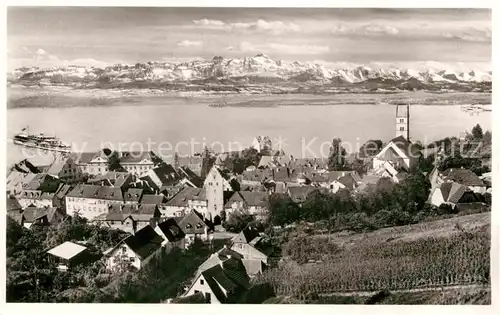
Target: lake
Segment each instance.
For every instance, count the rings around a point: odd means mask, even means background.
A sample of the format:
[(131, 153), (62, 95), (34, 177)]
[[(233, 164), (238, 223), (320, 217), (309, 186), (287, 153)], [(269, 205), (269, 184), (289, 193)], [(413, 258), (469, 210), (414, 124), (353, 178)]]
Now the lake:
[[(238, 142), (242, 148), (250, 145), (256, 135), (269, 135), (276, 143), (281, 136), (282, 149), (295, 156), (319, 156), (328, 154), (328, 143), (335, 137), (339, 137), (351, 147), (355, 149), (370, 139), (391, 140), (395, 135), (395, 114), (396, 106), (380, 104), (374, 105), (349, 105), (257, 107), (231, 107), (213, 108), (204, 104), (184, 102), (178, 105), (171, 102), (165, 105), (148, 104), (147, 98), (143, 103), (102, 107), (30, 108), (15, 108), (7, 110), (8, 127), (7, 134), (9, 140), (7, 159), (9, 165), (23, 158), (25, 153), (22, 147), (13, 145), (10, 139), (25, 126), (29, 126), (31, 132), (40, 132), (56, 135), (69, 144), (77, 151), (87, 151), (96, 150), (105, 143), (116, 149), (129, 150), (151, 149), (170, 160), (175, 148), (183, 155), (202, 150), (204, 143), (218, 151), (238, 150), (239, 146), (230, 142)], [(460, 106), (446, 105), (412, 105), (410, 120), (411, 137), (413, 141), (419, 140), (426, 143), (449, 136), (456, 136), (479, 123), (486, 130), (492, 127), (492, 112), (484, 112), (472, 116), (462, 111)]]

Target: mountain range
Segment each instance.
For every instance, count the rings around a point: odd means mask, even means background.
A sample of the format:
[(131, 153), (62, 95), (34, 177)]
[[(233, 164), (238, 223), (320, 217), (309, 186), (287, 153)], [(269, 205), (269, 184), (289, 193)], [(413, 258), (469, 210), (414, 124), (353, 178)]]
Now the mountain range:
[(160, 61), (154, 61), (132, 65), (118, 64), (102, 68), (73, 65), (49, 68), (27, 67), (17, 69), (7, 75), (9, 84), (51, 86), (67, 86), (84, 89), (96, 88), (103, 89), (156, 89), (168, 91), (212, 92), (237, 93), (323, 93), (340, 92), (381, 92), (386, 93), (409, 90), (479, 92), (491, 92), (492, 72), (475, 71), (465, 72), (457, 72), (445, 69), (439, 70), (421, 70), (394, 68), (372, 68), (368, 67), (334, 68), (319, 64), (274, 60), (263, 54), (237, 59), (217, 56), (210, 60), (196, 60), (188, 62), (176, 63)]

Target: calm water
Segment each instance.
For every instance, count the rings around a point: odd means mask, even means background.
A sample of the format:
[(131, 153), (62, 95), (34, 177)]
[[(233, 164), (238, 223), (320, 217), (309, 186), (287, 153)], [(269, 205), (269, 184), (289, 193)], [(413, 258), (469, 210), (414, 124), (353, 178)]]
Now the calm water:
[[(283, 150), (296, 156), (316, 154), (320, 156), (322, 143), (329, 142), (335, 137), (340, 137), (343, 141), (351, 143), (354, 148), (369, 139), (381, 139), (386, 142), (395, 136), (395, 106), (388, 105), (289, 106), (268, 108), (264, 107), (243, 108), (239, 107), (211, 108), (203, 105), (171, 105), (159, 106), (142, 104), (130, 106), (8, 109), (7, 113), (8, 125), (7, 136), (10, 138), (28, 124), (31, 132), (42, 132), (59, 136), (64, 141), (73, 145), (74, 150), (85, 151), (96, 150), (104, 143), (110, 143), (117, 147), (120, 142), (123, 150), (147, 149), (148, 139), (153, 150), (160, 153), (167, 158), (172, 155), (177, 143), (180, 154), (187, 154), (193, 151), (202, 151), (203, 143), (213, 144), (215, 150), (237, 150), (238, 146), (229, 147), (229, 142), (239, 142), (244, 147), (248, 146), (255, 135), (269, 135), (273, 139), (284, 138)], [(456, 136), (478, 123), (485, 129), (491, 129), (492, 123), (491, 111), (472, 116), (461, 111), (460, 106), (412, 105), (411, 110), (411, 139), (428, 142), (448, 136)], [(7, 160), (9, 164), (21, 159), (24, 153), (21, 148), (9, 142)], [(326, 143), (323, 147), (323, 153), (327, 154), (328, 148)], [(312, 143), (309, 147), (311, 151), (305, 149), (308, 143)], [(199, 143), (191, 145), (192, 141)]]

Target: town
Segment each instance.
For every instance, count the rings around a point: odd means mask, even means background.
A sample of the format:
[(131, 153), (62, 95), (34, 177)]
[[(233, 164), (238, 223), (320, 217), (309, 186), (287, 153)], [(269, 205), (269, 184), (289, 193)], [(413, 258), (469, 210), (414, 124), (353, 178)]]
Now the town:
[[(408, 226), (459, 217), (480, 216), (491, 211), (491, 132), (482, 130), (479, 124), (464, 137), (452, 137), (424, 145), (411, 138), (409, 105), (399, 105), (395, 108), (394, 139), (370, 140), (358, 152), (347, 154), (340, 145), (341, 139), (333, 139), (329, 157), (312, 158), (294, 157), (274, 147), (269, 136), (256, 136), (251, 147), (239, 152), (213, 152), (209, 149), (189, 156), (176, 155), (171, 165), (153, 152), (114, 152), (105, 148), (96, 152), (56, 153), (50, 165), (35, 165), (28, 157), (12, 166), (7, 177), (7, 301), (39, 302), (261, 303), (285, 298), (312, 303), (321, 299), (321, 293), (412, 289), (440, 285), (489, 283), (489, 236), (485, 245), (485, 231), (470, 232), (456, 222), (455, 233), (444, 245), (435, 240), (434, 251), (448, 249), (427, 261), (422, 257), (421, 265), (396, 266), (405, 257), (393, 256), (395, 264), (391, 274), (383, 276), (379, 272), (388, 266), (369, 266), (370, 261), (358, 251), (344, 255), (340, 245), (320, 236), (350, 232), (346, 235), (359, 235), (396, 226)], [(421, 257), (430, 254), (418, 245), (395, 244), (393, 248), (406, 252), (411, 248)], [(346, 270), (345, 259), (357, 260)], [(443, 261), (448, 261), (447, 270), (441, 271)], [(382, 246), (387, 240), (378, 240), (377, 246)]]

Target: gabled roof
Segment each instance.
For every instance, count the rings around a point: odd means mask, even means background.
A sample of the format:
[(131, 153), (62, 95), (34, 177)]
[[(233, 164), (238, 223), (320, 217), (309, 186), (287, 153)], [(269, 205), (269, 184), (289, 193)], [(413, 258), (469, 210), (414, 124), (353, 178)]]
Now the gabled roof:
[(67, 241), (53, 248), (46, 253), (48, 253), (52, 255), (66, 260), (70, 260), (81, 253), (87, 249), (86, 247), (72, 242)]
[(100, 156), (102, 155), (100, 154), (104, 154), (102, 150), (100, 150), (96, 152), (74, 152), (70, 154), (70, 158), (77, 164), (82, 165), (90, 163), (95, 157)]
[(168, 206), (172, 206), (183, 207), (188, 205), (188, 200), (206, 200), (205, 191), (204, 189), (198, 188), (189, 187), (185, 187), (180, 191), (168, 201), (167, 201), (166, 205)]
[(258, 167), (263, 167), (267, 166), (273, 162), (274, 160), (273, 156), (270, 156), (262, 155), (258, 165)]
[(162, 194), (157, 195), (145, 194), (142, 196), (141, 203), (142, 204), (146, 204), (159, 205), (165, 202), (166, 201), (166, 197)]
[(60, 185), (58, 189), (55, 194), (55, 197), (59, 199), (63, 199), (69, 192), (71, 189), (71, 185), (65, 184), (60, 184)]
[(254, 227), (248, 226), (247, 225), (242, 231), (232, 238), (232, 242), (235, 243), (243, 243), (248, 244), (255, 238), (259, 236), (259, 232)]
[(293, 186), (288, 188), (288, 192), (291, 199), (295, 202), (301, 202), (305, 201), (309, 193), (310, 193), (316, 189), (315, 187), (311, 186)]
[(176, 242), (183, 239), (185, 236), (185, 234), (177, 223), (174, 218), (170, 218), (162, 222), (157, 225), (156, 229), (160, 231), (169, 242)]
[(54, 161), (49, 167), (46, 172), (49, 174), (56, 176), (60, 175), (59, 174), (63, 169), (65, 165), (69, 162), (68, 159), (62, 159), (58, 158), (54, 160)]
[(140, 201), (143, 194), (143, 190), (138, 188), (130, 188), (125, 192), (124, 193), (124, 201), (129, 202), (138, 202)]
[[(245, 202), (247, 206), (252, 206), (263, 207), (267, 205), (267, 200), (268, 202), (269, 197), (268, 193), (264, 192), (250, 191), (237, 191), (239, 192), (235, 192), (228, 202), (228, 203), (232, 201), (236, 201), (240, 198), (236, 197), (238, 196), (242, 199), (240, 200)], [(233, 200), (233, 196), (238, 199)]]
[(467, 169), (451, 168), (443, 172), (443, 177), (448, 180), (451, 180), (463, 185), (471, 187), (472, 186), (486, 186), (482, 180), (474, 173), (470, 170)]
[(29, 207), (23, 211), (23, 214), (24, 222), (30, 223), (34, 222), (39, 219), (47, 216), (47, 209), (43, 208)]
[(202, 272), (213, 267), (214, 266), (232, 258), (235, 259), (243, 259), (243, 255), (231, 249), (226, 246), (225, 246), (217, 252), (213, 254), (198, 267), (196, 275), (197, 274), (198, 275)]
[(389, 141), (393, 143), (405, 153), (407, 157), (414, 156), (416, 156), (420, 154), (420, 152), (417, 147), (416, 147), (408, 140), (403, 136), (402, 137), (401, 135)]
[(446, 202), (454, 203), (458, 203), (466, 191), (468, 191), (467, 187), (463, 185), (453, 182), (445, 182), (447, 183), (442, 183), (440, 188), (443, 198)]
[(129, 152), (121, 152), (120, 164), (135, 164), (140, 162), (144, 160), (146, 160), (149, 162), (153, 162), (153, 157), (154, 159), (155, 155), (152, 151), (131, 151)]
[(189, 168), (184, 166), (179, 168), (179, 176), (183, 179), (189, 180), (194, 186), (198, 187), (202, 187), (203, 183), (203, 180), (193, 171)]
[(339, 182), (345, 186), (348, 190), (354, 190), (356, 187), (356, 183), (352, 176), (350, 174), (346, 174), (348, 175), (343, 176), (338, 179), (338, 183)]
[(18, 211), (22, 209), (22, 208), (17, 199), (11, 196), (7, 195), (6, 198), (6, 206), (7, 212), (12, 211)]
[(37, 190), (47, 181), (55, 181), (56, 179), (52, 176), (46, 173), (41, 173), (39, 174), (35, 174), (35, 175), (29, 183), (24, 187), (23, 188), (27, 190)]
[(249, 181), (263, 182), (269, 179), (273, 179), (273, 173), (271, 169), (255, 169), (257, 170), (249, 171), (244, 171), (241, 176), (242, 180)]
[(174, 169), (172, 165), (168, 164), (166, 164), (161, 166), (153, 168), (154, 169), (149, 170), (143, 178), (145, 177), (149, 177), (153, 176), (157, 178), (161, 183), (160, 187), (161, 186), (172, 186), (176, 184), (181, 178), (181, 177), (178, 172)]
[(181, 221), (180, 220), (179, 225), (186, 235), (187, 234), (203, 234), (205, 233), (205, 229), (211, 229), (208, 224), (204, 221), (202, 217), (197, 211), (193, 210), (191, 210), (187, 215), (183, 217)]
[(287, 167), (279, 167), (274, 169), (273, 170), (273, 180), (276, 182), (286, 182), (290, 181), (290, 177), (289, 170)]
[(97, 175), (97, 176), (93, 178), (88, 181), (90, 183), (94, 183), (104, 181), (109, 181), (113, 186), (117, 187), (121, 187), (129, 180), (132, 175), (130, 173), (126, 172), (109, 171), (104, 174)]
[(119, 187), (99, 186), (90, 185), (84, 184), (79, 184), (71, 191), (67, 195), (67, 197), (88, 198), (96, 199), (117, 200), (123, 201), (124, 199), (122, 191)]
[(221, 289), (221, 287), (227, 292), (231, 292), (233, 293), (239, 290), (248, 289), (250, 285), (248, 276), (241, 260), (235, 259), (229, 259), (202, 272), (201, 274), (212, 291), (218, 300), (222, 302), (226, 300), (226, 296)]
[(142, 259), (146, 259), (147, 258), (161, 248), (161, 245), (163, 241), (162, 237), (158, 235), (150, 225), (146, 225), (146, 226), (139, 230), (133, 235), (126, 238), (122, 241), (135, 253)]

